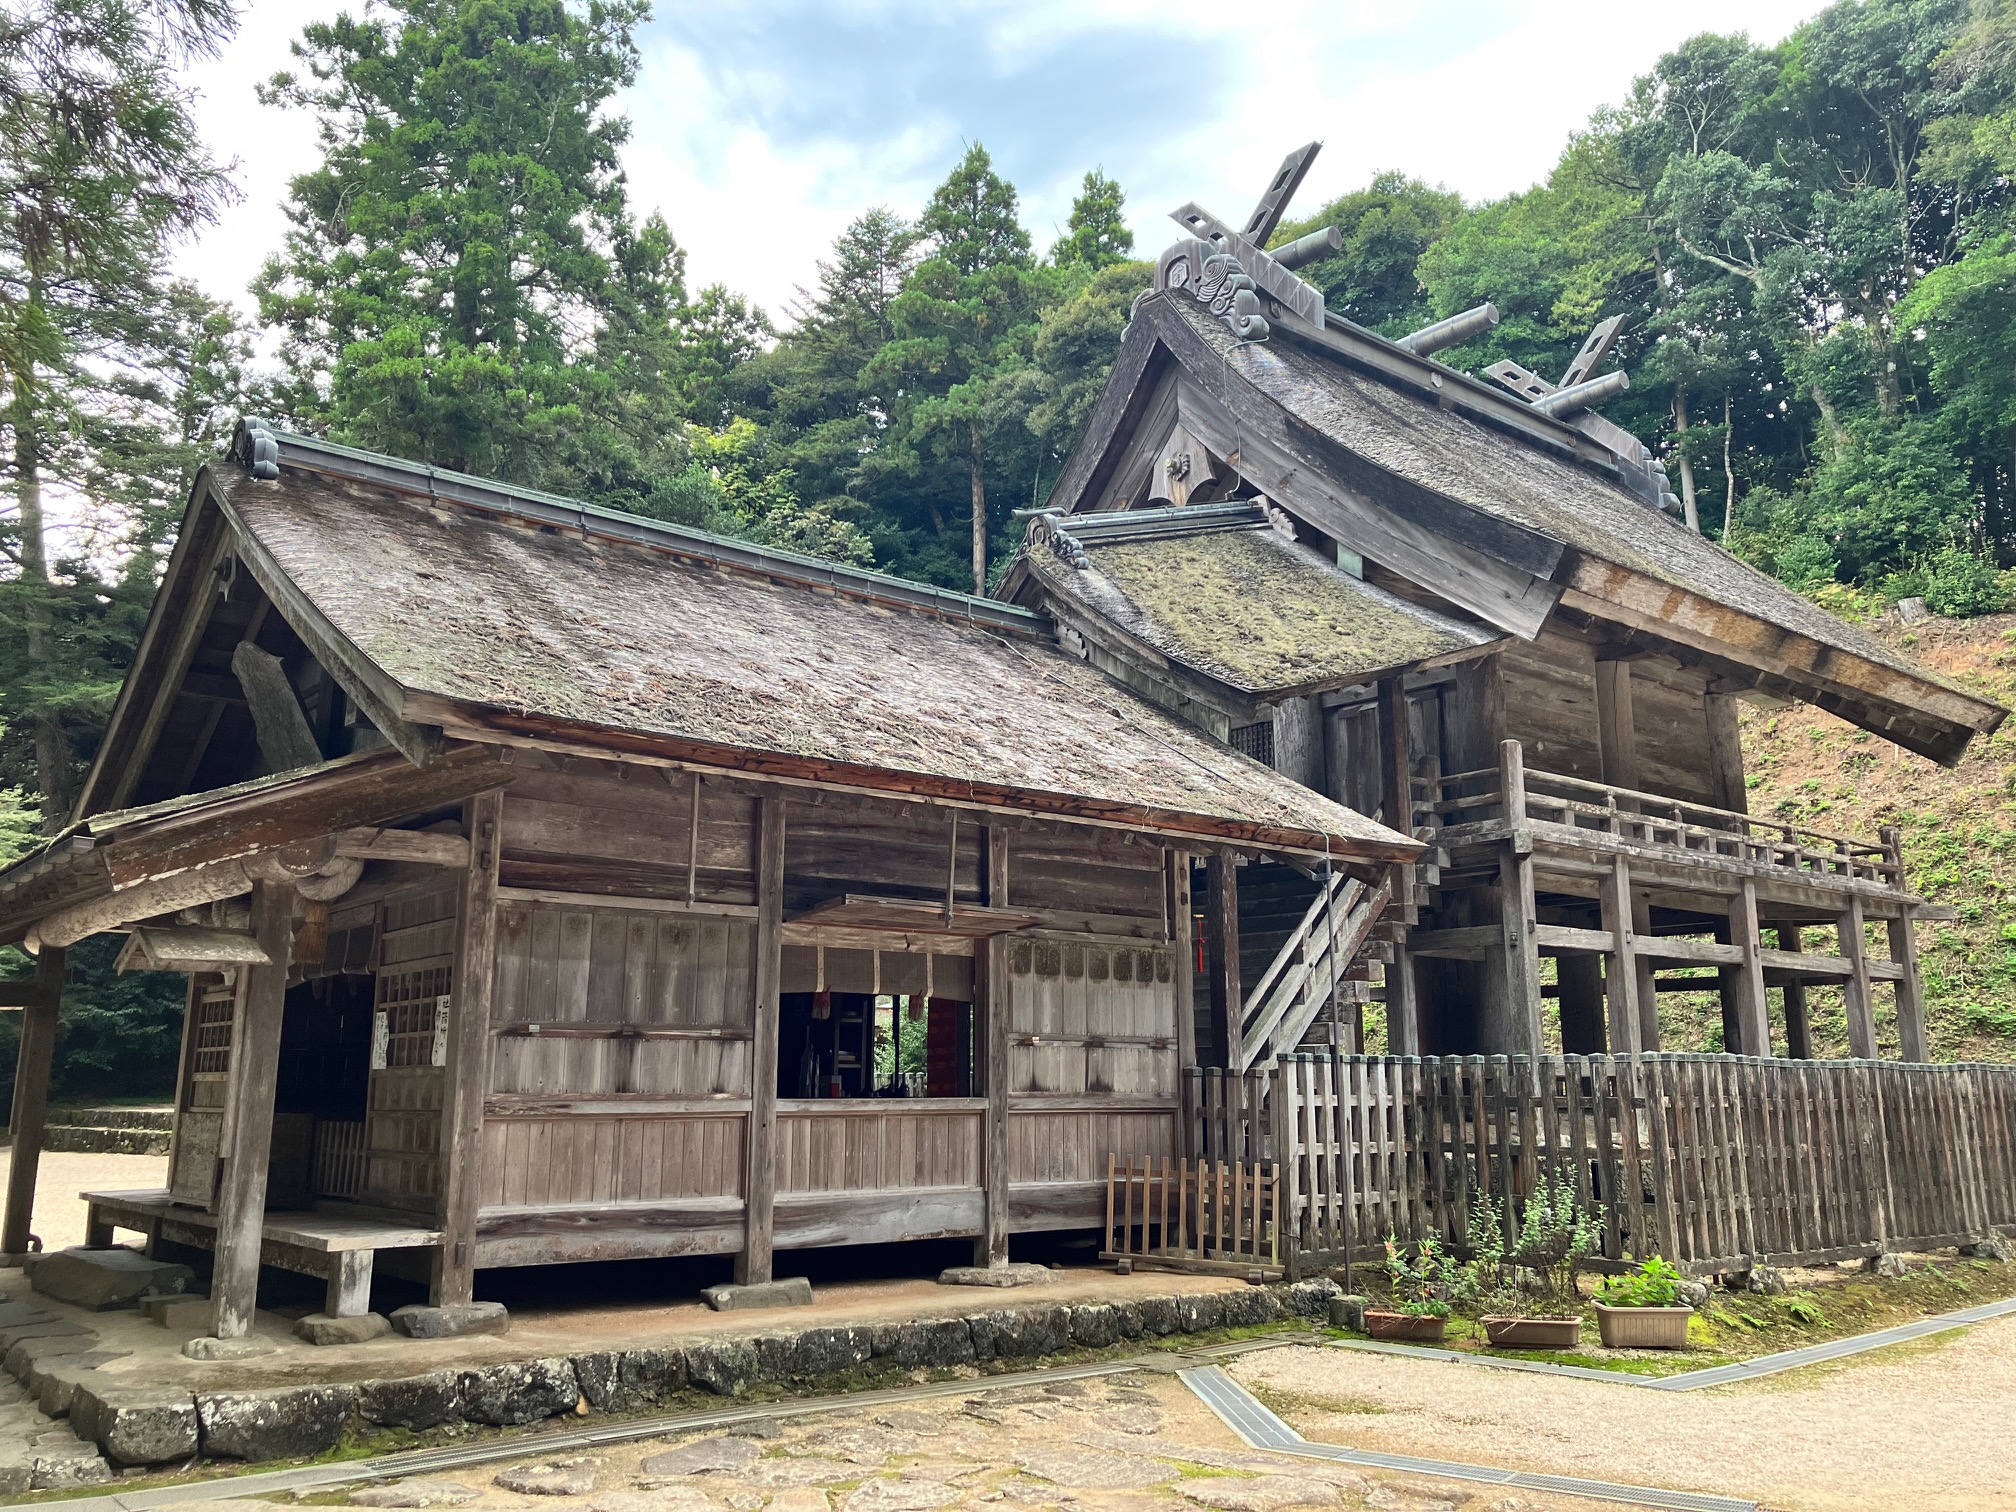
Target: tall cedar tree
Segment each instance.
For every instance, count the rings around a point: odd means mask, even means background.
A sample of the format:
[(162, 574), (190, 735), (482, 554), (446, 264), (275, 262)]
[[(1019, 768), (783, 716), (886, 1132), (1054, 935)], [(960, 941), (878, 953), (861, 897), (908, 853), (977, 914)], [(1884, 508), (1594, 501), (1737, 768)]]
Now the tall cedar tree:
[[(693, 375), (678, 325), (686, 311), (682, 258), (661, 222), (633, 228), (617, 156), (629, 123), (604, 107), (636, 74), (635, 28), (649, 12), (642, 0), (393, 0), (365, 16), (309, 26), (294, 50), (307, 75), (278, 74), (264, 92), (267, 100), (317, 113), (324, 162), (291, 182), (286, 249), (268, 263), (256, 286), (263, 319), (283, 329), (303, 411), (345, 441), (445, 466), (637, 504), (686, 460), (682, 434)], [(746, 309), (720, 294), (702, 356), (719, 366), (746, 356), (759, 331)], [(702, 407), (714, 398), (702, 372)]]
[(1006, 429), (1023, 434), (1019, 412), (1006, 400), (1002, 381), (1024, 364), (1035, 335), (1041, 286), (1030, 251), (1030, 237), (1019, 221), (1017, 191), (994, 171), (984, 147), (977, 143), (934, 193), (918, 225), (931, 243), (932, 254), (914, 269), (889, 311), (895, 334), (864, 370), (869, 385), (886, 384), (891, 394), (891, 441), (900, 454), (915, 458), (927, 453), (963, 462), (969, 484), (972, 582), (976, 594), (986, 590), (989, 520), (985, 475), (991, 441)]
[(4, 383), (4, 454), (13, 503), (0, 544), (16, 573), (0, 593), (0, 655), (8, 664), (0, 684), (0, 720), (32, 741), (32, 782), (46, 832), (66, 821), (78, 762), (87, 755), (117, 676), (91, 628), (100, 603), (88, 574), (51, 560), (47, 491), (83, 500), (89, 461), (87, 433), (104, 392), (102, 369), (134, 334), (136, 310), (155, 301), (160, 268), (171, 240), (210, 219), (227, 187), (196, 135), (176, 69), (192, 56), (211, 52), (230, 34), (236, 16), (226, 0), (33, 0), (0, 14), (0, 383)]
[(1050, 260), (1059, 267), (1080, 267), (1095, 273), (1114, 264), (1128, 260), (1135, 241), (1124, 220), (1125, 196), (1120, 185), (1097, 168), (1085, 174), (1080, 191), (1074, 200), (1065, 235), (1054, 245)]

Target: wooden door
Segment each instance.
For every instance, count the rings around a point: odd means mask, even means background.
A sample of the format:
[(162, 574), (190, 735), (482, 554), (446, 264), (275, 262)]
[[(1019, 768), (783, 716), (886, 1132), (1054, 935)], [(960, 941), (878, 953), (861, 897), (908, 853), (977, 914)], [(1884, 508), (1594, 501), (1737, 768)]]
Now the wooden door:
[(191, 993), (189, 1041), (178, 1098), (181, 1109), (171, 1159), (170, 1192), (175, 1201), (214, 1210), (219, 1165), (229, 1111), (232, 1060), (239, 1018), (240, 988), (213, 978), (199, 978)]

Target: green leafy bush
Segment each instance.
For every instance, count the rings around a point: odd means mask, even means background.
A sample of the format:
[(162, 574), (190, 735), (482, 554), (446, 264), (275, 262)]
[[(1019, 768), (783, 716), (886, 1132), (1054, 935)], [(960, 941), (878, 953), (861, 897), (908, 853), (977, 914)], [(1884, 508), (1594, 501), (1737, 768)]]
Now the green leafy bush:
[[(1503, 1209), (1489, 1193), (1479, 1193), (1473, 1200), (1469, 1239), (1473, 1255), (1469, 1267), (1473, 1291), (1482, 1297), (1485, 1312), (1527, 1316), (1578, 1317), (1580, 1306), (1579, 1274), (1581, 1263), (1600, 1246), (1601, 1228), (1595, 1217), (1581, 1208), (1574, 1182), (1560, 1173), (1543, 1173), (1519, 1210), (1516, 1226), (1508, 1224)], [(1520, 1285), (1521, 1275), (1530, 1275), (1538, 1285), (1543, 1311), (1537, 1313)]]
[(1993, 560), (1954, 544), (1940, 551), (1926, 565), (1924, 597), (1932, 612), (1955, 618), (1967, 618), (2001, 611), (2008, 605), (2008, 594)]
[(1453, 1301), (1467, 1295), (1468, 1275), (1434, 1236), (1426, 1237), (1410, 1251), (1399, 1243), (1396, 1236), (1389, 1234), (1385, 1243), (1386, 1257), (1385, 1266), (1391, 1287), (1395, 1311), (1410, 1316), (1447, 1318)]
[(1616, 1307), (1665, 1307), (1677, 1305), (1681, 1273), (1661, 1257), (1654, 1256), (1642, 1262), (1635, 1271), (1623, 1276), (1606, 1278), (1599, 1293), (1599, 1300), (1606, 1305)]

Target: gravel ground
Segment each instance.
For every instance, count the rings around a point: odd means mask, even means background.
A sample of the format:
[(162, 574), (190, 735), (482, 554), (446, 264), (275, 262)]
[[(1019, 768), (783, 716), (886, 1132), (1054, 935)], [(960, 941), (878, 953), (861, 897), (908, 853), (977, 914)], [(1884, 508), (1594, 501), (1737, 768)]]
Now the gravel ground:
[[(39, 1236), (46, 1251), (83, 1243), (87, 1208), (76, 1196), (82, 1190), (157, 1189), (168, 1184), (169, 1164), (168, 1157), (44, 1151), (38, 1164), (36, 1202), (31, 1232)], [(12, 1151), (0, 1144), (0, 1191), (4, 1191)]]
[(1786, 1512), (2016, 1508), (2016, 1319), (2005, 1320), (1744, 1386), (1657, 1395), (1639, 1388), (1314, 1347), (1287, 1348), (1244, 1357), (1230, 1371), (1307, 1437), (1354, 1447), (1745, 1497)]
[[(357, 1506), (458, 1506), (474, 1512), (701, 1512), (1003, 1512), (1067, 1508), (1074, 1512), (1279, 1512), (1292, 1508), (1369, 1509), (1389, 1512), (1597, 1512), (1597, 1503), (1478, 1489), (1424, 1478), (1362, 1475), (1350, 1467), (1251, 1451), (1172, 1376), (1141, 1373), (1037, 1388), (989, 1389), (977, 1381), (972, 1395), (928, 1400), (906, 1407), (788, 1419), (724, 1434), (657, 1440), (581, 1455), (561, 1453), (401, 1483), (353, 1488), (349, 1501)], [(215, 1503), (247, 1512), (257, 1503)]]

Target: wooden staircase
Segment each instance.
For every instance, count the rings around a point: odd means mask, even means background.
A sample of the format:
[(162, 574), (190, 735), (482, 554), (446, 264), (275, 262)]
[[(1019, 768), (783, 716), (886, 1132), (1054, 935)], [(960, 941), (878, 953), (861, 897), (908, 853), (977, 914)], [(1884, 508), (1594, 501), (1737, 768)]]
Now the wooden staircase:
[(1229, 1059), (1234, 1072), (1243, 1072), (1298, 1048), (1329, 1002), (1362, 1002), (1368, 999), (1379, 954), (1390, 959), (1391, 949), (1373, 937), (1393, 901), (1396, 873), (1372, 886), (1339, 873), (1319, 879), (1315, 896), (1266, 969), (1247, 992), (1242, 1008), (1240, 1047)]

